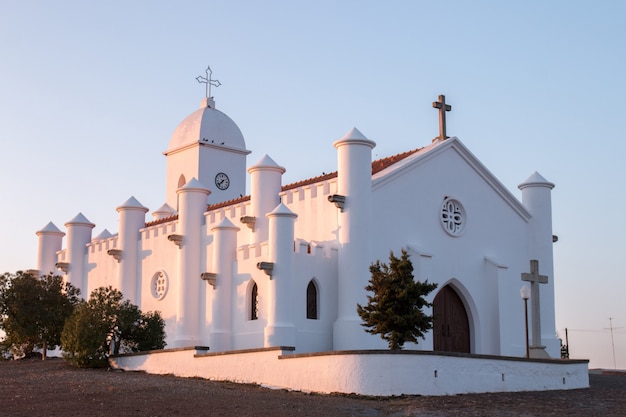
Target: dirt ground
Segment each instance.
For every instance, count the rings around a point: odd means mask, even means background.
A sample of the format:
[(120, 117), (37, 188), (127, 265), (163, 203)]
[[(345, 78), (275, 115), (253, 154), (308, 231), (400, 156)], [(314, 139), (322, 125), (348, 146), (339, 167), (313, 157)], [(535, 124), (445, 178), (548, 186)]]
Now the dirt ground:
[(468, 416), (626, 416), (626, 376), (590, 375), (591, 388), (582, 390), (460, 395), (441, 397), (408, 396), (384, 398), (338, 395), (323, 395), (267, 389), (257, 386), (129, 372), (85, 369), (74, 368), (60, 359), (38, 360), (0, 361), (0, 415), (4, 417), (15, 416), (151, 416), (358, 416), (363, 417), (386, 416), (421, 416), (425, 417)]

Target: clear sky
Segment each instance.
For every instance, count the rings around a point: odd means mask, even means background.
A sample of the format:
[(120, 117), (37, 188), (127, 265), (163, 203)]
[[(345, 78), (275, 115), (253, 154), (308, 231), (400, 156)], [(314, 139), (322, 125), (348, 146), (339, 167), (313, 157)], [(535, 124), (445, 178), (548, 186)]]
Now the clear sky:
[(36, 267), (36, 232), (52, 220), (60, 229), (80, 211), (95, 224), (94, 235), (105, 229), (117, 233), (117, 207), (132, 195), (153, 211), (165, 201), (165, 150), (174, 129), (183, 118), (198, 108), (205, 89), (194, 80), (209, 64), (223, 85), (212, 90), (219, 108), (237, 122), (245, 137), (251, 166), (266, 153), (286, 169), (285, 184), (336, 170), (336, 153), (331, 144), (354, 126), (377, 143), (373, 157), (384, 157), (429, 144), (438, 133), (437, 114), (430, 104), (442, 93), (453, 107), (448, 116), (448, 134), (456, 136), (520, 199), (518, 185), (536, 170), (557, 186), (553, 191), (554, 232), (560, 239), (555, 247), (555, 279), (558, 334), (568, 327), (572, 358), (591, 358), (591, 367), (614, 368), (608, 317), (613, 317), (616, 366), (626, 369), (626, 161), (626, 51), (626, 1), (371, 1), (367, 0), (163, 1), (0, 1), (0, 216), (3, 222), (0, 243), (0, 273)]

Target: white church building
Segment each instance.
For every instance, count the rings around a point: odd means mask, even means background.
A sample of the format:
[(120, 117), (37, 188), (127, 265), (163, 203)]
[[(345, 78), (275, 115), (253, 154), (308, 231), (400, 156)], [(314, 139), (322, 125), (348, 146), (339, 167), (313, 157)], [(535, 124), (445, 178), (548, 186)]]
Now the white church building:
[(372, 162), (373, 141), (355, 128), (333, 143), (337, 153), (337, 171), (291, 184), (281, 183), (285, 168), (267, 155), (248, 167), (246, 142), (236, 123), (216, 108), (213, 98), (204, 98), (200, 107), (177, 125), (165, 153), (167, 173), (165, 187), (166, 201), (146, 218), (149, 209), (132, 196), (117, 207), (120, 228), (114, 235), (105, 230), (93, 236), (95, 226), (82, 213), (65, 223), (65, 232), (50, 223), (38, 232), (38, 273), (60, 273), (86, 297), (95, 287), (112, 285), (143, 311), (160, 311), (166, 323), (167, 349), (207, 345), (212, 353), (288, 347), (293, 354), (380, 349), (388, 346), (379, 336), (366, 333), (355, 306), (368, 302), (365, 287), (370, 279), (369, 266), (377, 260), (387, 262), (391, 250), (398, 256), (404, 248), (413, 262), (415, 279), (439, 284), (427, 299), (433, 302), (434, 328), (420, 344), (406, 344), (404, 349), (517, 357), (525, 357), (524, 310), (520, 297), (521, 275), (529, 270), (529, 260), (538, 260), (539, 272), (548, 279), (541, 287), (540, 347), (538, 356), (560, 358), (560, 345), (555, 332), (555, 321), (551, 192), (554, 185), (535, 172), (519, 185), (521, 199), (504, 187), (458, 138), (442, 135), (427, 146)]

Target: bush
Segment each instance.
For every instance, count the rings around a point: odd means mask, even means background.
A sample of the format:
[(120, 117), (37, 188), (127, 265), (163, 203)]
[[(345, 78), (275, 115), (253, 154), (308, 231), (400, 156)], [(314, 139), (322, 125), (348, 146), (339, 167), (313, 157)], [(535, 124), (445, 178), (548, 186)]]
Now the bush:
[(108, 326), (88, 303), (83, 302), (76, 309), (66, 322), (64, 328), (62, 335), (63, 357), (71, 363), (80, 367), (106, 367), (108, 363), (108, 347), (107, 342)]
[(159, 312), (142, 313), (137, 306), (124, 299), (121, 292), (109, 286), (96, 289), (91, 293), (89, 301), (81, 303), (66, 323), (62, 335), (62, 343), (65, 359), (74, 364), (81, 367), (103, 367), (107, 365), (109, 355), (147, 350), (162, 349), (165, 345), (164, 321)]

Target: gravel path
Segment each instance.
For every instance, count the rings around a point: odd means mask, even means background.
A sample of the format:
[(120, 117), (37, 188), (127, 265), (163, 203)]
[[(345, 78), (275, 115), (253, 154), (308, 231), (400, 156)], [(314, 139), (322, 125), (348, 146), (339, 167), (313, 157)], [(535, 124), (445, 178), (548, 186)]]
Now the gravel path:
[(582, 390), (460, 395), (441, 397), (408, 396), (387, 398), (335, 395), (319, 395), (268, 389), (257, 386), (129, 372), (83, 369), (73, 368), (58, 358), (45, 361), (29, 360), (0, 362), (0, 415), (4, 417), (15, 416), (151, 416), (357, 416), (361, 417), (388, 416), (409, 416), (432, 417), (459, 416), (626, 416), (626, 376), (590, 375), (591, 388)]

